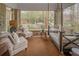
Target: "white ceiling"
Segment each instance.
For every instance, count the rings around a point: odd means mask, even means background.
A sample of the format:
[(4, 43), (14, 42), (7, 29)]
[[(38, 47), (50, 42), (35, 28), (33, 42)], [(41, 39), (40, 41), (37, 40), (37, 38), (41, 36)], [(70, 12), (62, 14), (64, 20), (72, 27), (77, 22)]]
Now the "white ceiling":
[[(18, 9), (26, 11), (44, 11), (48, 10), (48, 3), (6, 3), (6, 7), (7, 5), (8, 7)], [(58, 4), (54, 3), (49, 3), (49, 9), (51, 10), (55, 10), (56, 9), (56, 5)], [(63, 4), (63, 9), (64, 9), (69, 6), (75, 4), (73, 3), (63, 3), (62, 6)]]

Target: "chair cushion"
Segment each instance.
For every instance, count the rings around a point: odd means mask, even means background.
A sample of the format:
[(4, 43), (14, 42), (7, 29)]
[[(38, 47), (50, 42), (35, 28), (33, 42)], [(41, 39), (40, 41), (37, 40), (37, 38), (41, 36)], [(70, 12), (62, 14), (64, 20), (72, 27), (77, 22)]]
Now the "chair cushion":
[(14, 31), (12, 34), (14, 41), (15, 44), (17, 44), (20, 40), (18, 36)]
[(14, 39), (11, 34), (8, 34), (8, 37), (13, 44), (17, 44), (16, 43)]
[(14, 45), (14, 50), (15, 50), (23, 46), (29, 45), (28, 44), (27, 38), (26, 40), (24, 37), (19, 37), (20, 42), (19, 40), (18, 44)]

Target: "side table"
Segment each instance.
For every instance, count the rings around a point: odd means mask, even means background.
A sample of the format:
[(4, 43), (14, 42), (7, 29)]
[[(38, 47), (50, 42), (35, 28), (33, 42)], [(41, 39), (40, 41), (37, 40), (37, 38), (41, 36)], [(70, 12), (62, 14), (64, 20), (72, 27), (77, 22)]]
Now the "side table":
[(47, 34), (45, 30), (42, 30), (40, 34), (42, 39), (47, 39)]

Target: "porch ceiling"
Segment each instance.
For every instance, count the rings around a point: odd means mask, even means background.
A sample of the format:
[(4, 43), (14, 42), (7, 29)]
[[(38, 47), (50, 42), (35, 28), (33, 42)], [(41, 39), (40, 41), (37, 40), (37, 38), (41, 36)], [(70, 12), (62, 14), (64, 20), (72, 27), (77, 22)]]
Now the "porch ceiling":
[[(48, 10), (48, 3), (6, 3), (5, 2), (6, 6), (13, 8), (22, 10), (27, 11), (44, 11)], [(56, 8), (57, 3), (49, 3), (49, 10), (55, 10)], [(63, 3), (62, 6), (63, 4), (63, 9), (64, 9), (69, 6), (75, 4), (73, 3)]]

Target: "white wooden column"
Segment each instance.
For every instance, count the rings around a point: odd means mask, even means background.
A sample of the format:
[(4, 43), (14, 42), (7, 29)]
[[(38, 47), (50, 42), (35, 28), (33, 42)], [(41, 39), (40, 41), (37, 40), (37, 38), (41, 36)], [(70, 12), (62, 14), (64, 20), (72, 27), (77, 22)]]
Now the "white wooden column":
[(17, 27), (18, 29), (21, 24), (21, 18), (20, 15), (21, 17), (20, 13), (21, 14), (20, 10), (17, 10)]
[(45, 24), (45, 29), (48, 29), (48, 13), (50, 12), (46, 11), (47, 12), (43, 14), (47, 14), (45, 16), (45, 22), (44, 20)]

